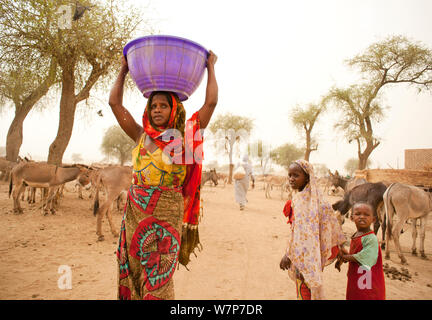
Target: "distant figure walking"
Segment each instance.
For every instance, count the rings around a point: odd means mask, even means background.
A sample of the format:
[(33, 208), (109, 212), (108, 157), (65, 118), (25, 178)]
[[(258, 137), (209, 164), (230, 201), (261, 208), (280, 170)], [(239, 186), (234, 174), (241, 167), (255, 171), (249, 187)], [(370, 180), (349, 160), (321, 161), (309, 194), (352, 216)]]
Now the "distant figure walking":
[(246, 197), (249, 185), (250, 177), (252, 181), (252, 187), (253, 189), (255, 180), (254, 178), (252, 165), (250, 164), (249, 159), (247, 154), (245, 154), (242, 159), (242, 162), (239, 167), (240, 169), (243, 168), (244, 172), (244, 176), (240, 179), (235, 179), (235, 201), (240, 205), (240, 210), (244, 210), (246, 203), (248, 202)]

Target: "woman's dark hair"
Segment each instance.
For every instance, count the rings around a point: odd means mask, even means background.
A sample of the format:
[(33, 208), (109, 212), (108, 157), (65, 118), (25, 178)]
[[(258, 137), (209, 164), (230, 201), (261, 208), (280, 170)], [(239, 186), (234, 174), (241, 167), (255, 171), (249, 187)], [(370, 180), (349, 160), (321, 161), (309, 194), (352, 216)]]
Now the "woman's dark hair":
[(172, 99), (170, 93), (166, 91), (155, 91), (151, 93), (149, 97), (149, 104), (151, 105), (153, 97), (158, 94), (163, 95), (165, 96), (168, 102), (171, 109), (172, 109), (173, 105), (172, 104)]

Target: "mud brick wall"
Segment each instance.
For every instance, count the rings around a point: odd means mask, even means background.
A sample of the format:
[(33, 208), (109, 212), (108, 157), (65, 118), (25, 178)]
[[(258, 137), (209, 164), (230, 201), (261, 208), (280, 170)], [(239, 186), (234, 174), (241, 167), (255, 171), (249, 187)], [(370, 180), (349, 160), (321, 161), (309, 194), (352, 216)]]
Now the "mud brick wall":
[(428, 170), (426, 171), (432, 170), (432, 149), (406, 149), (405, 152), (405, 169), (414, 170)]

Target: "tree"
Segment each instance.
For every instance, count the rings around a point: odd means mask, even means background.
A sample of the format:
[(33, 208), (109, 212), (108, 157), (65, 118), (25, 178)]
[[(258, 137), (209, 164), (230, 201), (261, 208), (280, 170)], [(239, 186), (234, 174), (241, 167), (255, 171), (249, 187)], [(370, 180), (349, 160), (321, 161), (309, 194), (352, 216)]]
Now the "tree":
[[(6, 0), (0, 0), (0, 97), (3, 102), (11, 101), (15, 109), (15, 115), (9, 128), (6, 140), (6, 158), (10, 161), (17, 161), (23, 138), (23, 122), (27, 115), (41, 98), (46, 95), (51, 86), (57, 81), (57, 63), (55, 59), (39, 51), (33, 49), (34, 43), (33, 34), (43, 35), (46, 27), (46, 17), (42, 11), (37, 15), (33, 8), (34, 3), (21, 1), (17, 2)], [(2, 108), (8, 104), (2, 102)]]
[(131, 153), (135, 145), (134, 141), (130, 139), (122, 129), (118, 125), (114, 125), (107, 129), (104, 135), (101, 147), (102, 152), (108, 157), (112, 156), (118, 159), (122, 166), (127, 160), (131, 158)]
[(117, 67), (121, 56), (123, 47), (130, 38), (131, 34), (140, 23), (141, 11), (127, 9), (129, 14), (123, 14), (120, 8), (122, 4), (117, 1), (112, 0), (107, 3), (95, 4), (85, 1), (83, 5), (91, 8), (76, 20), (72, 19), (73, 10), (77, 7), (76, 1), (68, 0), (28, 0), (18, 1), (0, 0), (6, 23), (9, 29), (2, 36), (5, 53), (12, 57), (14, 52), (19, 52), (14, 64), (19, 65), (31, 60), (22, 60), (21, 56), (32, 57), (40, 64), (49, 62), (59, 68), (59, 78), (61, 85), (60, 112), (59, 126), (56, 138), (49, 147), (48, 163), (61, 164), (64, 153), (71, 137), (77, 104), (89, 98), (90, 91), (98, 82), (101, 87), (106, 83), (99, 80), (107, 80)]
[[(351, 176), (353, 176), (356, 170), (358, 169), (358, 165), (359, 159), (353, 158), (351, 158), (347, 160), (344, 167), (347, 173)], [(367, 167), (369, 167), (371, 163), (370, 159), (368, 159), (366, 168)]]
[[(56, 82), (56, 65), (55, 61), (51, 61), (47, 71), (45, 67), (39, 68), (40, 75), (35, 75), (36, 69), (30, 69), (28, 64), (18, 72), (21, 74), (12, 71), (2, 70), (0, 76), (0, 90), (2, 94), (13, 102), (15, 109), (15, 114), (7, 133), (6, 142), (6, 158), (11, 161), (17, 161), (19, 151), (23, 141), (23, 123), (26, 117), (33, 108), (48, 91), (51, 86)], [(27, 79), (22, 79), (19, 75), (26, 75)], [(9, 74), (5, 75), (6, 71)]]
[(353, 85), (346, 89), (334, 88), (330, 91), (329, 98), (334, 101), (334, 105), (342, 114), (339, 122), (335, 124), (335, 128), (344, 133), (349, 143), (353, 141), (357, 142), (358, 169), (363, 170), (366, 166), (367, 160), (372, 152), (380, 143), (379, 138), (374, 135), (373, 129), (374, 123), (378, 123), (383, 119), (384, 111), (379, 101), (379, 97), (375, 97), (369, 104), (368, 102), (372, 93), (373, 87), (366, 85)]
[(271, 151), (270, 155), (272, 160), (277, 164), (283, 167), (287, 170), (292, 162), (299, 159), (303, 154), (303, 150), (295, 146), (294, 144), (286, 143)]
[(309, 162), (310, 152), (318, 150), (318, 145), (315, 140), (312, 136), (312, 131), (315, 124), (320, 114), (324, 111), (325, 105), (320, 103), (319, 105), (311, 103), (304, 109), (297, 107), (292, 110), (290, 117), (292, 122), (296, 128), (300, 131), (304, 130), (305, 136), (305, 150), (304, 159)]
[(60, 117), (59, 126), (56, 138), (49, 147), (48, 163), (60, 164), (64, 153), (69, 142), (72, 133), (74, 116), (77, 104), (89, 97), (91, 89), (101, 77), (107, 76), (111, 72), (116, 71), (124, 46), (132, 33), (140, 22), (139, 17), (140, 12), (128, 9), (128, 15), (122, 15), (119, 5), (114, 5), (114, 1), (111, 1), (109, 6), (94, 6), (72, 25), (71, 29), (59, 30), (57, 38), (61, 45), (54, 47), (51, 53), (57, 60), (61, 69), (61, 79), (62, 87), (60, 105)]
[(260, 164), (261, 170), (263, 175), (267, 175), (268, 173), (268, 166), (270, 163), (271, 158), (270, 155), (270, 145), (262, 141), (264, 140), (258, 140), (254, 141), (248, 145), (248, 153), (252, 159), (258, 160)]
[(316, 177), (323, 177), (327, 175), (329, 170), (326, 164), (318, 163), (313, 163), (314, 172)]
[(247, 142), (248, 139), (253, 127), (253, 120), (249, 118), (241, 116), (234, 115), (230, 113), (226, 113), (228, 114), (219, 115), (212, 123), (209, 127), (210, 131), (215, 135), (216, 148), (220, 150), (222, 145), (224, 150), (228, 154), (229, 158), (229, 174), (228, 183), (232, 183), (232, 174), (234, 165), (233, 160), (234, 144), (241, 141)]
[(83, 159), (81, 155), (82, 154), (77, 153), (73, 153), (71, 159), (72, 157), (72, 161), (76, 163), (83, 161)]
[(368, 158), (380, 143), (380, 139), (374, 135), (373, 126), (383, 118), (384, 114), (380, 96), (383, 88), (397, 84), (407, 84), (416, 86), (419, 91), (425, 89), (430, 91), (432, 83), (432, 51), (421, 44), (412, 42), (401, 36), (394, 36), (371, 45), (361, 54), (347, 61), (348, 65), (359, 69), (363, 76), (363, 83), (352, 85), (348, 88), (333, 88), (325, 99), (326, 103), (333, 103), (342, 113), (341, 121), (334, 126), (344, 132), (348, 142), (356, 141), (358, 149), (358, 169), (362, 170), (366, 167)]

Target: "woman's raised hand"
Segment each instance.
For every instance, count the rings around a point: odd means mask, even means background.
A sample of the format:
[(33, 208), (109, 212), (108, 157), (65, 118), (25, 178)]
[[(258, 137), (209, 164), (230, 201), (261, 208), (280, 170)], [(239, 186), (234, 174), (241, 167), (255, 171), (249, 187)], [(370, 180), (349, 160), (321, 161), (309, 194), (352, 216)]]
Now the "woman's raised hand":
[(217, 57), (210, 49), (207, 61), (207, 75), (208, 75), (206, 91), (206, 95), (203, 107), (199, 111), (200, 124), (200, 128), (202, 129), (206, 128), (209, 122), (214, 110), (218, 100), (218, 87), (216, 79), (215, 74), (214, 64), (216, 63)]
[(217, 60), (217, 56), (213, 51), (209, 50), (209, 54), (207, 62), (207, 67), (212, 66), (214, 66)]
[(129, 70), (128, 64), (124, 55), (122, 55), (121, 62), (121, 67), (123, 72), (127, 73)]

